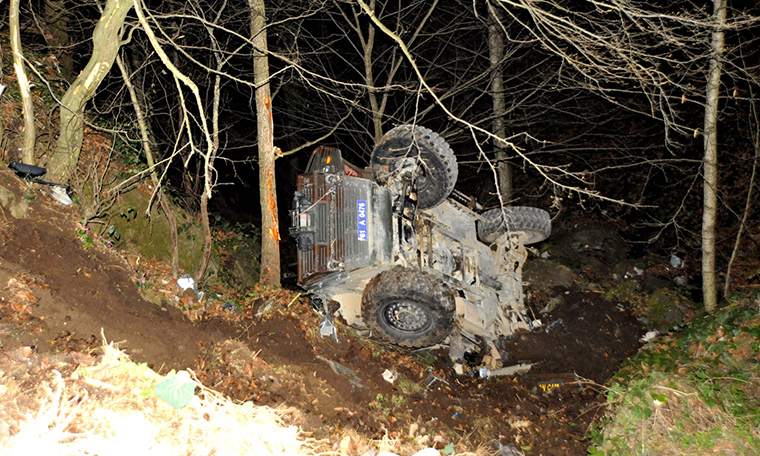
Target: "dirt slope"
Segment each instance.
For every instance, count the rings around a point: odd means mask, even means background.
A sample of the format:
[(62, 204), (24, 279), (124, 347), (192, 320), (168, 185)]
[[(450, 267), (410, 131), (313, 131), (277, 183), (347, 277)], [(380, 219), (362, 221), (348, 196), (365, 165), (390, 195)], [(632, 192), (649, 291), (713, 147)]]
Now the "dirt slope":
[[(509, 363), (527, 362), (536, 364), (529, 373), (518, 377), (480, 378), (468, 374), (456, 376), (443, 351), (406, 353), (365, 340), (349, 328), (339, 327), (339, 343), (317, 336), (318, 317), (304, 298), (293, 299), (297, 290), (274, 290), (243, 303), (241, 313), (211, 308), (222, 304), (210, 303), (205, 316), (191, 322), (173, 302), (180, 291), (170, 277), (159, 275), (168, 268), (156, 268), (150, 285), (154, 292), (169, 297), (161, 306), (143, 300), (136, 284), (149, 265), (136, 266), (134, 261), (97, 243), (85, 249), (78, 231), (76, 206), (64, 207), (49, 198), (44, 187), (30, 188), (7, 170), (0, 170), (0, 184), (30, 206), (26, 217), (17, 220), (5, 208), (0, 218), (0, 351), (7, 353), (20, 346), (31, 346), (39, 353), (70, 352), (97, 353), (102, 331), (108, 340), (115, 341), (136, 361), (145, 362), (160, 372), (191, 367), (206, 386), (222, 391), (234, 399), (298, 407), (301, 427), (316, 437), (338, 440), (347, 429), (355, 429), (371, 437), (413, 439), (442, 447), (450, 442), (462, 444), (461, 448), (497, 441), (530, 455), (585, 455), (582, 439), (602, 400), (598, 388), (587, 383), (579, 384), (577, 376), (602, 384), (615, 370), (620, 362), (638, 349), (642, 329), (625, 306), (604, 301), (599, 294), (572, 289), (563, 290), (566, 305), (551, 314), (543, 329), (504, 342)], [(383, 379), (385, 369), (395, 371), (399, 377), (393, 384)], [(254, 316), (269, 303), (268, 311), (258, 317)], [(543, 389), (555, 384), (560, 386), (545, 394)]]

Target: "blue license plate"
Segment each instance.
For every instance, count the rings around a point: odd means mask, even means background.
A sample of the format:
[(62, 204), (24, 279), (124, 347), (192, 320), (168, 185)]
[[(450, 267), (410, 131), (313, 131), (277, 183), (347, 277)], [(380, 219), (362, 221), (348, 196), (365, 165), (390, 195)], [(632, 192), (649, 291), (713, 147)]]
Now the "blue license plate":
[(357, 233), (359, 241), (367, 241), (367, 200), (357, 200)]

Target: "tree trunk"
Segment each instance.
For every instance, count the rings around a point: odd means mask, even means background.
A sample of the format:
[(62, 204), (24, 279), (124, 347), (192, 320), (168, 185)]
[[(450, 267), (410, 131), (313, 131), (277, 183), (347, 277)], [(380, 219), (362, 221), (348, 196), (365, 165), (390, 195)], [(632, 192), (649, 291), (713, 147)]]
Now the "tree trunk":
[(717, 295), (715, 261), (715, 229), (717, 209), (717, 135), (720, 80), (722, 68), (721, 62), (724, 45), (724, 29), (726, 18), (726, 7), (725, 0), (714, 0), (714, 10), (713, 14), (714, 22), (711, 43), (711, 53), (706, 90), (706, 97), (704, 121), (704, 156), (703, 160), (704, 186), (702, 233), (702, 270), (703, 282), (702, 286), (705, 311), (712, 313), (717, 309)]
[(262, 224), (262, 243), (260, 284), (267, 286), (280, 286), (279, 230), (274, 169), (275, 153), (273, 142), (273, 131), (272, 106), (269, 82), (269, 70), (268, 66), (265, 6), (264, 0), (249, 0), (251, 12), (251, 31), (254, 48), (254, 76), (257, 119), (259, 178)]
[(60, 110), (60, 136), (48, 165), (51, 173), (51, 180), (62, 182), (68, 181), (76, 169), (83, 142), (84, 110), (85, 105), (94, 95), (99, 85), (112, 67), (120, 47), (121, 31), (126, 16), (132, 7), (132, 0), (108, 0), (101, 17), (93, 33), (93, 53), (87, 65), (67, 91), (62, 100)]
[(10, 6), (9, 23), (11, 39), (11, 47), (13, 55), (14, 67), (16, 74), (22, 99), (22, 106), (24, 121), (23, 142), (20, 160), (24, 163), (32, 165), (35, 164), (35, 148), (36, 132), (34, 108), (30, 90), (30, 84), (26, 74), (23, 55), (20, 38), (19, 15), (19, 0), (11, 0)]
[[(490, 91), (491, 89), (493, 112), (492, 133), (499, 138), (506, 138), (506, 131), (504, 120), (506, 109), (503, 79), (504, 39), (504, 35), (497, 12), (494, 7), (489, 7), (489, 53), (492, 75)], [(501, 204), (505, 204), (510, 201), (512, 194), (512, 169), (508, 162), (503, 143), (497, 139), (493, 139), (495, 155), (497, 161), (498, 191)]]
[(73, 77), (73, 57), (69, 45), (68, 26), (69, 22), (70, 10), (66, 8), (65, 0), (46, 0), (44, 3), (44, 19), (46, 30), (43, 32), (48, 45), (54, 49), (54, 54), (56, 58), (61, 75), (66, 81), (70, 81)]
[[(383, 130), (382, 119), (383, 113), (380, 106), (377, 89), (375, 82), (373, 67), (373, 53), (375, 41), (375, 28), (369, 25), (366, 38), (363, 42), (363, 59), (365, 70), (365, 83), (367, 87), (370, 106), (372, 113), (372, 117), (374, 136), (375, 142), (379, 142), (383, 135)], [(374, 10), (375, 6), (375, 0), (370, 0), (369, 7)]]
[[(201, 220), (204, 236), (204, 252), (199, 270), (196, 275), (198, 282), (206, 275), (207, 269), (210, 262), (213, 245), (213, 241), (208, 210), (208, 204), (210, 197), (209, 192), (203, 192), (200, 204), (201, 216)], [(215, 158), (219, 148), (219, 116), (221, 92), (221, 77), (218, 72), (214, 79), (213, 101), (212, 114), (212, 132), (213, 144), (211, 156), (209, 159), (210, 167), (213, 169)], [(218, 53), (216, 52), (219, 64), (218, 63), (217, 71), (221, 72), (223, 65)]]

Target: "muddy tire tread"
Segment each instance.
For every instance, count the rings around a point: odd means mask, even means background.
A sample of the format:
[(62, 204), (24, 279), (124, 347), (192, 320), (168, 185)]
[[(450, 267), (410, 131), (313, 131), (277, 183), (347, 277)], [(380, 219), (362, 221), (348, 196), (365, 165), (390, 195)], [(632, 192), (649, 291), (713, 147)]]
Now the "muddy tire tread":
[(504, 208), (504, 212), (507, 217), (507, 223), (504, 223), (501, 208), (493, 209), (480, 214), (485, 220), (478, 221), (477, 226), (477, 233), (479, 238), (484, 242), (489, 243), (495, 241), (498, 236), (507, 231), (523, 231), (530, 234), (530, 238), (525, 243), (526, 245), (539, 242), (549, 237), (551, 233), (551, 221), (549, 213), (542, 209), (531, 207), (514, 206)]
[(428, 209), (436, 206), (445, 200), (454, 188), (458, 175), (458, 168), (455, 155), (451, 147), (440, 135), (425, 127), (417, 125), (400, 125), (387, 132), (376, 145), (372, 152), (371, 159), (371, 165), (375, 181), (381, 185), (387, 185), (387, 175), (378, 171), (392, 159), (402, 157), (419, 151), (422, 160), (426, 161), (426, 165), (435, 170), (435, 174), (432, 178), (432, 183), (424, 191), (418, 192), (418, 204), (421, 209)]
[[(372, 279), (365, 288), (362, 299), (362, 316), (365, 323), (372, 331), (373, 337), (401, 346), (413, 348), (430, 346), (440, 342), (450, 334), (454, 322), (455, 306), (455, 294), (439, 277), (414, 269), (397, 266), (392, 269), (381, 272)], [(396, 300), (414, 300), (427, 307), (432, 315), (431, 328), (424, 333), (404, 333), (385, 326), (379, 316), (385, 308)]]

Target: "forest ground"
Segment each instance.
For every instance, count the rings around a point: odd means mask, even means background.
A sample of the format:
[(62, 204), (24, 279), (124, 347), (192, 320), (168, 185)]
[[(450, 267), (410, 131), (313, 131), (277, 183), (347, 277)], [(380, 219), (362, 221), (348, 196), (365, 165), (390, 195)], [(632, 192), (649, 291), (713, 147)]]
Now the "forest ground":
[[(459, 448), (492, 447), (500, 441), (502, 454), (549, 455), (584, 455), (588, 444), (583, 440), (589, 427), (605, 410), (603, 384), (615, 373), (621, 362), (636, 352), (645, 331), (626, 303), (614, 303), (578, 285), (536, 293), (529, 305), (540, 310), (551, 296), (562, 295), (564, 304), (544, 317), (544, 327), (503, 342), (502, 350), (508, 354), (506, 365), (532, 363), (532, 370), (519, 376), (479, 378), (476, 373), (477, 359), (464, 375), (456, 375), (444, 349), (404, 352), (369, 341), (350, 328), (338, 324), (338, 342), (318, 335), (318, 316), (296, 289), (253, 290), (243, 304), (231, 306), (224, 299), (208, 300), (201, 311), (187, 313), (188, 298), (171, 277), (169, 266), (111, 250), (91, 238), (77, 224), (77, 206), (63, 207), (48, 196), (46, 187), (29, 187), (5, 169), (0, 177), (18, 198), (30, 201), (27, 216), (17, 220), (5, 211), (0, 220), (0, 355), (10, 363), (8, 354), (21, 347), (29, 347), (42, 356), (78, 355), (62, 358), (75, 365), (83, 356), (97, 357), (104, 337), (114, 342), (135, 361), (146, 363), (162, 375), (173, 369), (191, 369), (203, 383), (237, 401), (251, 401), (258, 405), (295, 407), (300, 411), (297, 424), (308, 435), (337, 442), (349, 429), (369, 438), (394, 438), (442, 448), (453, 441)], [(392, 383), (382, 378), (385, 370), (395, 371), (399, 377)], [(161, 297), (157, 304), (143, 299), (146, 290)]]

